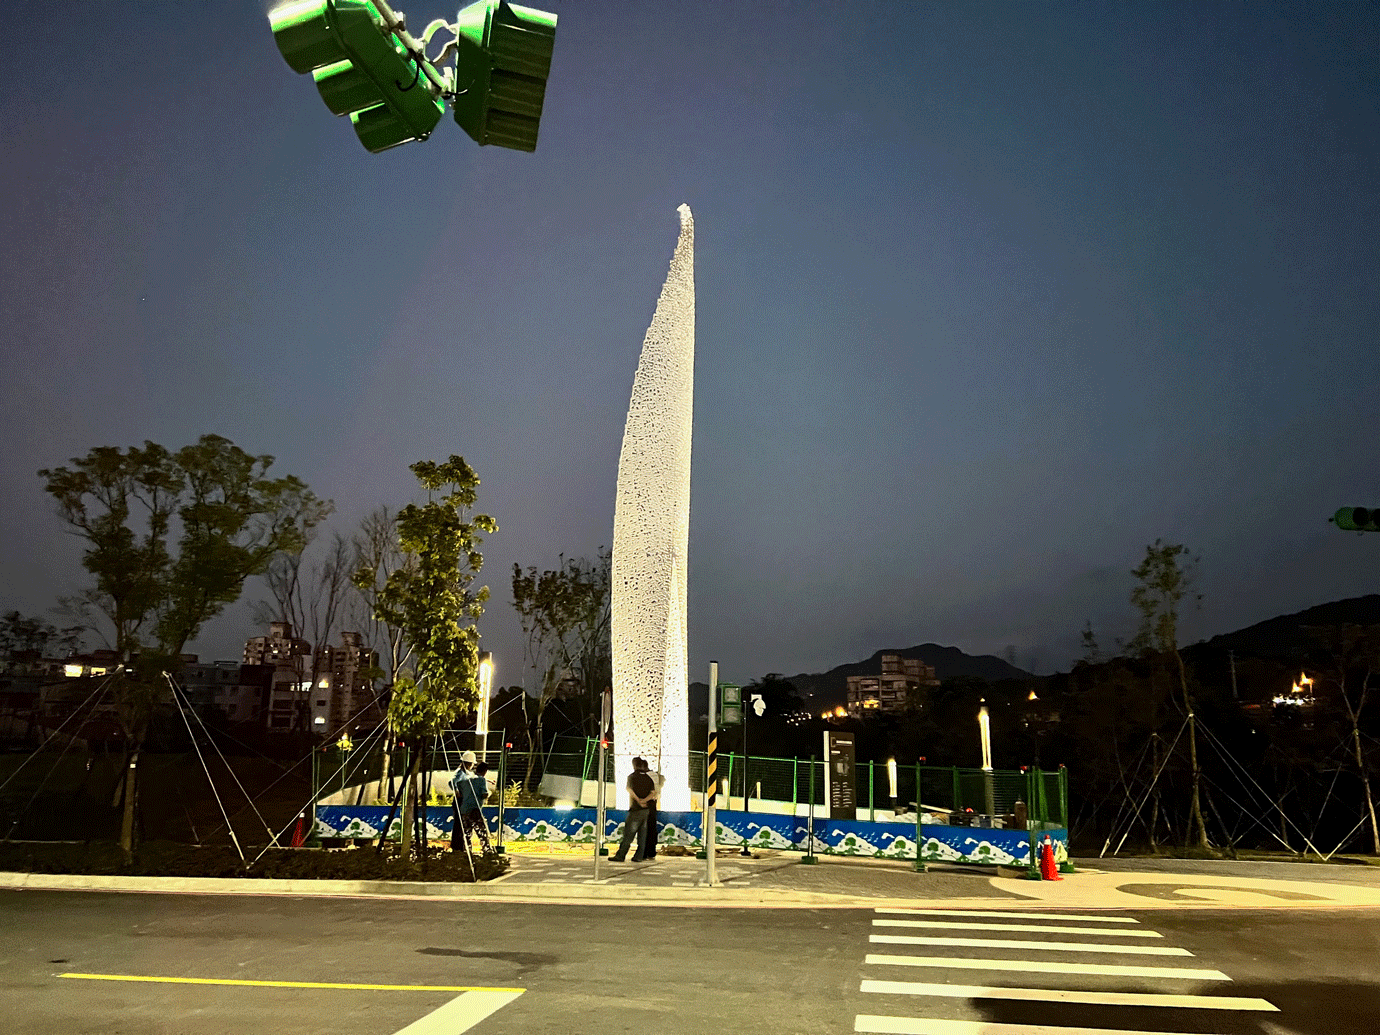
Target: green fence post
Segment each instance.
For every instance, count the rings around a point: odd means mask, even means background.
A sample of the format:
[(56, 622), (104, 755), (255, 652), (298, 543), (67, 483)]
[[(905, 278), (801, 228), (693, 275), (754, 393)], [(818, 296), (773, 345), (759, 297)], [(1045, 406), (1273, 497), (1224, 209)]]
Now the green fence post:
[(320, 840), (317, 834), (316, 814), (317, 802), (319, 795), (319, 770), (318, 747), (313, 743), (312, 752), (312, 787), (313, 791), (310, 814), (310, 826), (304, 843), (309, 847), (319, 847)]
[(952, 786), (953, 808), (956, 813), (963, 813), (962, 792), (959, 770), (956, 766), (952, 768)]
[(1067, 783), (1067, 769), (1061, 764), (1057, 772), (1057, 782), (1061, 814), (1060, 821), (1070, 842), (1068, 854), (1065, 862), (1060, 865), (1060, 871), (1066, 873), (1077, 872), (1071, 857), (1071, 831), (1069, 827), (1069, 817)]
[(869, 760), (869, 805), (870, 821), (875, 822), (875, 760)]
[(792, 818), (798, 814), (798, 772), (799, 758), (793, 758), (792, 791)]
[(498, 803), (496, 840), (495, 851), (500, 856), (506, 853), (503, 841), (504, 815), (504, 805), (506, 793), (506, 760), (507, 754), (506, 739), (500, 739), (500, 752), (498, 762), (498, 776), (497, 783), (499, 796)]
[(728, 753), (728, 769), (727, 773), (728, 785), (728, 793), (725, 795), (727, 808), (731, 809), (731, 801), (733, 780), (734, 760), (734, 754)]
[(1026, 783), (1027, 827), (1029, 843), (1029, 855), (1027, 867), (1027, 878), (1035, 880), (1040, 880), (1041, 876), (1038, 864), (1038, 844), (1035, 831), (1035, 820), (1037, 813), (1035, 785), (1035, 769), (1026, 767), (1025, 771)]
[(926, 867), (921, 858), (922, 842), (921, 811), (921, 804), (922, 796), (920, 792), (921, 784), (921, 766), (917, 760), (915, 781), (916, 811), (916, 820), (915, 853), (914, 868), (916, 872), (926, 872)]

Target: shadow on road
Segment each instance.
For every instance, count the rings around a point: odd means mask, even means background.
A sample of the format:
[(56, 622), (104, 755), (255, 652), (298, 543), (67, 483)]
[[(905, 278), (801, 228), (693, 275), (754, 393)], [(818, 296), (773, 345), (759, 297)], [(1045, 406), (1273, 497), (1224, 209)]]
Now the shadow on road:
[(1380, 1029), (1380, 985), (1355, 982), (1299, 980), (1272, 984), (1230, 983), (1220, 994), (1236, 997), (1258, 997), (1278, 1006), (1280, 1013), (1253, 1013), (1143, 1007), (1074, 1006), (1070, 1005), (998, 1000), (971, 1000), (971, 1006), (989, 1022), (1032, 1026), (1053, 1023), (1052, 1016), (1057, 1009), (1059, 1017), (1057, 1023), (1106, 1027), (1114, 1017), (1115, 1026), (1157, 1031), (1168, 1024), (1166, 1013), (1175, 1013), (1174, 1030), (1191, 1030), (1182, 1026), (1192, 1022), (1192, 1028), (1241, 1035), (1371, 1035)]
[(486, 952), (440, 947), (428, 947), (415, 950), (420, 954), (447, 957), (457, 957), (469, 959), (492, 959), (516, 964), (519, 968), (519, 976), (524, 976), (529, 972), (557, 962), (559, 958), (553, 954), (536, 953), (516, 951), (505, 952), (501, 951)]

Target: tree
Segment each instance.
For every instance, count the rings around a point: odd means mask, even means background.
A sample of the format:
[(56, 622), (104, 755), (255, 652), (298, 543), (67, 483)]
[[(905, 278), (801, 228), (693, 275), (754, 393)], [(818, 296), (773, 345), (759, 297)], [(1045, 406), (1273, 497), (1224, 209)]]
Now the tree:
[(141, 448), (96, 447), (67, 466), (38, 471), (71, 531), (87, 542), (82, 562), (94, 583), (66, 603), (115, 648), (120, 663), (111, 686), (129, 754), (119, 795), (124, 804), (120, 844), (127, 860), (132, 859), (139, 757), (156, 704), (164, 697), (163, 673), (174, 670), (184, 648), (207, 622), (240, 597), (247, 578), (264, 572), (277, 553), (300, 550), (309, 531), (329, 513), (332, 504), (320, 500), (296, 477), (269, 478), (272, 456), (252, 456), (221, 436), (208, 435), (174, 453), (150, 441)]
[(1197, 603), (1202, 596), (1191, 591), (1199, 558), (1190, 556), (1186, 547), (1180, 544), (1169, 544), (1157, 539), (1154, 544), (1147, 546), (1145, 559), (1132, 573), (1137, 582), (1131, 593), (1131, 602), (1140, 614), (1139, 627), (1129, 646), (1143, 656), (1156, 655), (1173, 658), (1188, 724), (1191, 776), (1190, 819), (1187, 839), (1203, 849), (1209, 847), (1200, 802), (1201, 772), (1198, 761), (1196, 737), (1196, 719), (1183, 660), (1178, 647), (1177, 634), (1179, 605), (1187, 595)]
[[(314, 645), (309, 656), (294, 656), (299, 684), (306, 679), (311, 687), (318, 686), (328, 646), (340, 622), (356, 567), (353, 546), (338, 533), (334, 533), (321, 552), (320, 559), (307, 564), (306, 556), (315, 539), (311, 535), (300, 550), (279, 553), (271, 561), (262, 578), (272, 597), (272, 602), (261, 602), (255, 609), (256, 619), (261, 622), (282, 621), (288, 623), (296, 634)], [(306, 723), (306, 700), (293, 722)]]
[(400, 671), (395, 681), (388, 714), (391, 729), (415, 748), (406, 779), (402, 844), (404, 857), (410, 853), (418, 791), (417, 782), (427, 738), (437, 736), (477, 702), (478, 634), (475, 624), (489, 595), (488, 587), (470, 588), (482, 566), (481, 532), (496, 533), (498, 525), (487, 515), (468, 516), (477, 499), (478, 476), (461, 456), (453, 455), (444, 463), (420, 461), (409, 467), (429, 496), (426, 505), (408, 504), (394, 520), (398, 548), (404, 560), (379, 585), (379, 569), (362, 566), (353, 579), (358, 587), (374, 587), (376, 619), (396, 631), (412, 648), (411, 668)]
[(589, 715), (597, 715), (596, 695), (611, 682), (611, 552), (601, 549), (593, 561), (583, 558), (562, 560), (558, 569), (542, 571), (514, 564), (511, 584), (513, 600), (525, 637), (525, 662), (536, 672), (538, 692), (530, 725), (535, 727), (531, 738), (536, 750), (529, 753), (524, 785), (531, 785), (537, 755), (543, 747), (543, 724), (547, 706), (559, 697), (576, 698), (584, 702)]
[(17, 609), (0, 616), (0, 661), (7, 671), (25, 658), (41, 656), (50, 649), (57, 649), (67, 653), (79, 649), (83, 626), (75, 626), (59, 629), (40, 618), (23, 616)]
[(1360, 718), (1366, 704), (1372, 678), (1380, 667), (1380, 626), (1343, 625), (1336, 627), (1305, 629), (1309, 634), (1326, 648), (1329, 663), (1325, 670), (1325, 683), (1335, 688), (1343, 705), (1350, 728), (1354, 760), (1360, 776), (1372, 837), (1372, 852), (1380, 856), (1380, 833), (1360, 731)]
[[(411, 563), (398, 544), (396, 525), (397, 517), (384, 505), (365, 515), (354, 538), (355, 570), (352, 580), (364, 612), (365, 637), (372, 653), (384, 660), (384, 667), (376, 674), (385, 681), (384, 693), (391, 697), (392, 690), (412, 655), (412, 646), (400, 627), (379, 616), (379, 594), (394, 572)], [(389, 782), (392, 757), (393, 737), (391, 726), (384, 738), (377, 794), (378, 799), (384, 799)]]

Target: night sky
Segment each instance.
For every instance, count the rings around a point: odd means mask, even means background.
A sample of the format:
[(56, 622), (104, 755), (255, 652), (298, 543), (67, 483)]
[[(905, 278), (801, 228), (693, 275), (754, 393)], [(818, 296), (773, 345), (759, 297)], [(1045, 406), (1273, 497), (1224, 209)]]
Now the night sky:
[[(1183, 619), (1184, 642), (1378, 587), (1380, 536), (1344, 535), (1325, 522), (1339, 505), (1380, 505), (1376, 437), (1380, 398), (1380, 5), (555, 2), (560, 22), (537, 153), (477, 147), (447, 116), (431, 140), (371, 156), (276, 51), (261, 0), (208, 3), (17, 3), (0, 46), (0, 348), (4, 349), (0, 607), (39, 614), (82, 584), (79, 542), (66, 534), (35, 472), (104, 444), (185, 444), (210, 431), (267, 454), (339, 506), (330, 526), (348, 534), (364, 511), (413, 498), (409, 462), (463, 453), (482, 477), (481, 504), (501, 525), (484, 552), (494, 599), (481, 627), (504, 684), (520, 681), (520, 635), (508, 602), (511, 564), (547, 566), (611, 543), (617, 458), (637, 357), (675, 241), (682, 201), (695, 211), (698, 309), (689, 609), (691, 677), (718, 658), (726, 679), (821, 670), (888, 648), (935, 640), (1046, 672), (1070, 664), (1088, 618), (1105, 641), (1131, 633), (1130, 572), (1158, 536), (1200, 551), (1202, 607)], [(243, 603), (209, 626), (193, 650), (232, 659), (255, 628)], [(408, 0), (413, 29), (453, 11)]]

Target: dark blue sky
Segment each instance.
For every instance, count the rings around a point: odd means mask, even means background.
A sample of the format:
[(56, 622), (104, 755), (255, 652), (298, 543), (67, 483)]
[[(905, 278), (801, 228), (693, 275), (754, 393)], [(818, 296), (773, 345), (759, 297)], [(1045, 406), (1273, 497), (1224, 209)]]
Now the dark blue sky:
[[(507, 601), (511, 563), (547, 565), (610, 543), (617, 458), (635, 364), (687, 201), (696, 213), (698, 324), (691, 532), (690, 666), (697, 679), (715, 656), (729, 678), (823, 669), (889, 647), (934, 640), (1046, 670), (1069, 663), (1086, 618), (1107, 638), (1130, 633), (1129, 572), (1157, 536), (1201, 551), (1202, 609), (1185, 617), (1186, 641), (1378, 586), (1380, 538), (1342, 535), (1324, 521), (1339, 505), (1380, 505), (1375, 434), (1380, 365), (1380, 8), (1373, 4), (554, 3), (561, 20), (537, 153), (476, 147), (447, 117), (431, 141), (372, 156), (279, 56), (257, 2), (85, 4), (62, 50), (38, 43), (75, 10), (21, 2), (0, 48), (0, 346), (4, 351), (0, 605), (38, 612), (80, 584), (78, 543), (64, 535), (34, 472), (100, 444), (185, 443), (208, 431), (269, 454), (338, 504), (342, 532), (375, 505), (411, 497), (410, 461), (462, 452), (481, 474), (481, 506), (499, 520), (483, 572), (495, 598), (482, 628), (506, 682), (518, 681), (519, 635)], [(207, 629), (202, 654), (234, 658), (252, 628), (242, 606)], [(412, 0), (414, 26), (451, 12)]]

